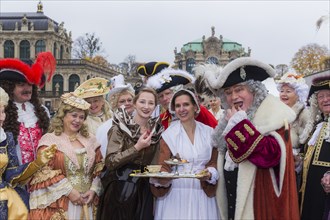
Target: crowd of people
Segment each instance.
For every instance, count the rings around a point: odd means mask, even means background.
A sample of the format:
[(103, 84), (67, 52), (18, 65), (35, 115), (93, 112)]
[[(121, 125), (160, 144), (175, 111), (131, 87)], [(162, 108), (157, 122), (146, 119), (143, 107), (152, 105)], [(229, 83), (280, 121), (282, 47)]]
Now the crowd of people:
[[(50, 52), (39, 53), (34, 63), (10, 58), (0, 60), (0, 220), (13, 219), (142, 219), (330, 219), (330, 118), (330, 77), (329, 73), (313, 75), (310, 86), (306, 84), (304, 78), (294, 73), (287, 73), (277, 80), (278, 97), (270, 94), (262, 81), (270, 77), (275, 77), (275, 70), (269, 65), (249, 57), (237, 58), (222, 68), (214, 64), (201, 63), (195, 66), (192, 73), (170, 67), (167, 62), (149, 62), (139, 66), (137, 70), (142, 82), (133, 86), (126, 82), (122, 74), (109, 79), (97, 77), (89, 79), (80, 85), (73, 92), (61, 94), (61, 103), (52, 118), (38, 96), (38, 89), (43, 87), (46, 80), (51, 78), (56, 66), (55, 60)], [(160, 169), (151, 173), (150, 165), (159, 165)], [(201, 97), (207, 97), (208, 103), (202, 102)]]

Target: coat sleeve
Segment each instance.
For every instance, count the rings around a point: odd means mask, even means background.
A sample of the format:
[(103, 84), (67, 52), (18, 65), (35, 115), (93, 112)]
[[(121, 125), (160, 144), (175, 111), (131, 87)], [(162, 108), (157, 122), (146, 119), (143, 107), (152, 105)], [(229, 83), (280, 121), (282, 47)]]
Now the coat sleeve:
[(229, 155), (234, 162), (239, 163), (247, 159), (258, 167), (263, 168), (268, 168), (273, 167), (279, 164), (281, 153), (280, 145), (274, 137), (269, 135), (262, 135), (248, 119), (244, 119), (232, 128), (225, 137), (225, 140), (227, 143)]
[(131, 161), (135, 158), (139, 156), (139, 152), (136, 149), (132, 143), (132, 146), (124, 146), (127, 142), (124, 141), (125, 137), (121, 130), (118, 127), (118, 125), (114, 125), (109, 131), (108, 136), (109, 141), (108, 142), (107, 151), (107, 155), (105, 161), (106, 166), (110, 171), (114, 170)]
[[(201, 186), (204, 191), (208, 197), (213, 197), (217, 194), (216, 193), (217, 184), (211, 184), (206, 181), (201, 181)], [(217, 169), (217, 164), (218, 152), (216, 148), (213, 148), (212, 151), (212, 153), (210, 161), (207, 163), (205, 167), (212, 167), (216, 169)]]

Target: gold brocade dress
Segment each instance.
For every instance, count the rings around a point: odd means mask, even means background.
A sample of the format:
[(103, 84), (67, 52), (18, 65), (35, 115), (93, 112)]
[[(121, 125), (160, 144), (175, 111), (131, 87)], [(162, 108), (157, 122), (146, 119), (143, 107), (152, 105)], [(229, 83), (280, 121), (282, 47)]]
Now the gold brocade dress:
[(15, 219), (27, 219), (28, 215), (28, 209), (26, 204), (28, 203), (28, 195), (25, 189), (18, 187), (12, 186), (12, 179), (22, 174), (25, 170), (28, 164), (19, 166), (14, 143), (13, 138), (11, 133), (7, 133), (7, 137), (5, 141), (0, 142), (0, 220)]
[[(77, 138), (81, 143), (85, 147), (78, 149), (73, 148), (67, 136), (63, 134), (57, 137), (54, 133), (48, 133), (42, 137), (39, 143), (40, 149), (53, 143), (57, 145), (57, 150), (53, 159), (49, 162), (47, 167), (44, 167), (41, 171), (37, 173), (31, 181), (30, 208), (29, 219), (87, 219), (88, 214), (90, 220), (94, 219), (98, 197), (101, 192), (101, 184), (99, 176), (104, 164), (102, 158), (99, 145), (94, 136), (86, 138), (78, 133)], [(92, 190), (96, 193), (91, 206), (86, 206), (75, 205), (70, 201), (68, 196), (73, 188), (82, 193)]]

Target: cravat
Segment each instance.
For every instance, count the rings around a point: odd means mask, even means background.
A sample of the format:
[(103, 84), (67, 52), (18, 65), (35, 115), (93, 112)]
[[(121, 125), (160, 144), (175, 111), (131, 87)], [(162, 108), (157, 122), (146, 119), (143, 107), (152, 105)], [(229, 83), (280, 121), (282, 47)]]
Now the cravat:
[(22, 110), (25, 111), (26, 111), (25, 103), (23, 103), (22, 106)]

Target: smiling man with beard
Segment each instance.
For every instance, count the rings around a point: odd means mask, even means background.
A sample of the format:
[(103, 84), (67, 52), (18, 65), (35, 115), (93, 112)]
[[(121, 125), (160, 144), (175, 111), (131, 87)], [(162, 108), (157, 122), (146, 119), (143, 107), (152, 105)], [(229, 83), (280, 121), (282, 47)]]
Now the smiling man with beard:
[(18, 59), (9, 58), (0, 60), (0, 86), (8, 93), (9, 97), (8, 105), (5, 110), (7, 116), (3, 126), (5, 130), (12, 132), (17, 146), (16, 149), (20, 165), (33, 161), (36, 156), (36, 150), (39, 140), (44, 133), (46, 133), (49, 125), (49, 113), (46, 107), (42, 105), (38, 97), (38, 87), (42, 88), (46, 80), (46, 75), (48, 75), (48, 79), (50, 79), (55, 70), (56, 61), (50, 52), (44, 52), (39, 54), (34, 64), (31, 65)]
[(217, 192), (217, 199), (222, 219), (299, 219), (298, 200), (291, 143), (288, 126), (296, 117), (294, 111), (278, 99), (269, 94), (265, 86), (261, 81), (274, 76), (275, 72), (272, 67), (257, 60), (245, 57), (236, 59), (225, 66), (223, 70), (212, 67), (207, 64), (195, 67), (195, 74), (203, 77), (204, 81), (212, 91), (220, 97), (226, 110), (225, 116), (219, 122), (212, 136), (213, 146), (218, 148), (218, 169), (220, 176)]

